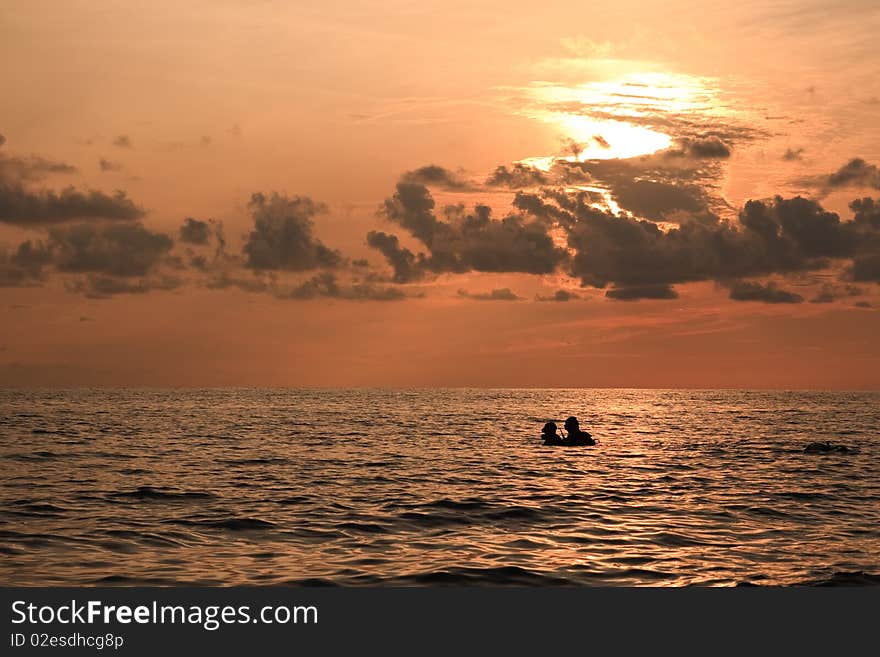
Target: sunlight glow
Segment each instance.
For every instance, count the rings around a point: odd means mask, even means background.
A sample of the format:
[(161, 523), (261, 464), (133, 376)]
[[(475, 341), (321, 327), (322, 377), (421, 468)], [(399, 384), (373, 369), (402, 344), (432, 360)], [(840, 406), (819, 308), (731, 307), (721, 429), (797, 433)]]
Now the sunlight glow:
[(526, 158), (523, 162), (546, 171), (558, 160), (576, 161), (627, 158), (650, 154), (672, 146), (673, 138), (661, 130), (665, 118), (671, 115), (710, 111), (717, 105), (716, 93), (709, 79), (655, 72), (629, 75), (616, 80), (595, 81), (571, 87), (538, 83), (529, 90), (535, 104), (529, 114), (531, 118), (558, 126), (561, 133), (575, 145), (569, 153), (556, 156)]

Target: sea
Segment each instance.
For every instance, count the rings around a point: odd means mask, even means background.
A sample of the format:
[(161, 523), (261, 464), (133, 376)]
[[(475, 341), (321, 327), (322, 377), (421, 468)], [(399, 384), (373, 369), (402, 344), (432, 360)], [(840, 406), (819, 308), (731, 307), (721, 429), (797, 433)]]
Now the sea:
[[(608, 586), (867, 585), (880, 583), (880, 392), (576, 389), (235, 389), (150, 389), (0, 390), (0, 581), (7, 585), (75, 585)], [(546, 420), (561, 423), (571, 414), (599, 441), (595, 447), (542, 446), (539, 433)], [(825, 440), (850, 447), (850, 452), (804, 453), (807, 443)]]

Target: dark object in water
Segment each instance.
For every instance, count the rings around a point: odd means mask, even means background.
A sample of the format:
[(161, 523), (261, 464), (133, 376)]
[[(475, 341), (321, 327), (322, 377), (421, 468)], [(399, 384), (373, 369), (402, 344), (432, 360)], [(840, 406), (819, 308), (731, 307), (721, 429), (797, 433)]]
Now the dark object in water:
[(804, 448), (804, 452), (813, 454), (824, 453), (856, 453), (857, 449), (849, 447), (845, 445), (832, 445), (829, 440), (824, 442), (814, 442), (809, 444)]
[(572, 416), (566, 420), (565, 426), (568, 431), (568, 437), (559, 436), (557, 425), (553, 422), (549, 422), (545, 424), (542, 430), (542, 434), (543, 444), (553, 446), (591, 446), (597, 443), (588, 432), (581, 431), (577, 419)]
[(591, 438), (562, 438), (558, 436), (555, 437), (545, 438), (543, 444), (551, 446), (593, 446), (597, 443)]
[(596, 442), (578, 441), (573, 442), (566, 440), (568, 439), (564, 439), (557, 442), (545, 442), (544, 445), (557, 446), (595, 446)]

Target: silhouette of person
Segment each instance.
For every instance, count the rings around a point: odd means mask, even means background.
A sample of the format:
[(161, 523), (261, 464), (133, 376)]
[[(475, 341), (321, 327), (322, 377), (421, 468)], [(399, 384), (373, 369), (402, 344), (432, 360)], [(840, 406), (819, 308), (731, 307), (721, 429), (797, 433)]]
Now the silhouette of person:
[(558, 430), (557, 425), (553, 422), (548, 422), (543, 427), (541, 436), (545, 445), (559, 445), (563, 444), (563, 440), (557, 433)]
[(565, 440), (565, 444), (590, 445), (595, 445), (596, 441), (592, 437), (590, 433), (581, 430), (578, 419), (574, 416), (570, 416), (565, 420), (564, 427), (567, 433)]

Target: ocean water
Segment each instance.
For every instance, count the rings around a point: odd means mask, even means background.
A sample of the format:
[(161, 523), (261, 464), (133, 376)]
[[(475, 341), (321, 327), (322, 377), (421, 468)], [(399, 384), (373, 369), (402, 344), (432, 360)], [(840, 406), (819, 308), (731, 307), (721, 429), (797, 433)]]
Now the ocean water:
[[(559, 390), (352, 390), (216, 389), (212, 390), (0, 390), (0, 582), (18, 585), (336, 584), (341, 585), (598, 585), (877, 584), (880, 576), (880, 393), (731, 391)], [(575, 414), (601, 443), (593, 448), (543, 447), (538, 438), (542, 423)], [(804, 454), (803, 447), (812, 440), (829, 440), (858, 448), (853, 454)]]

